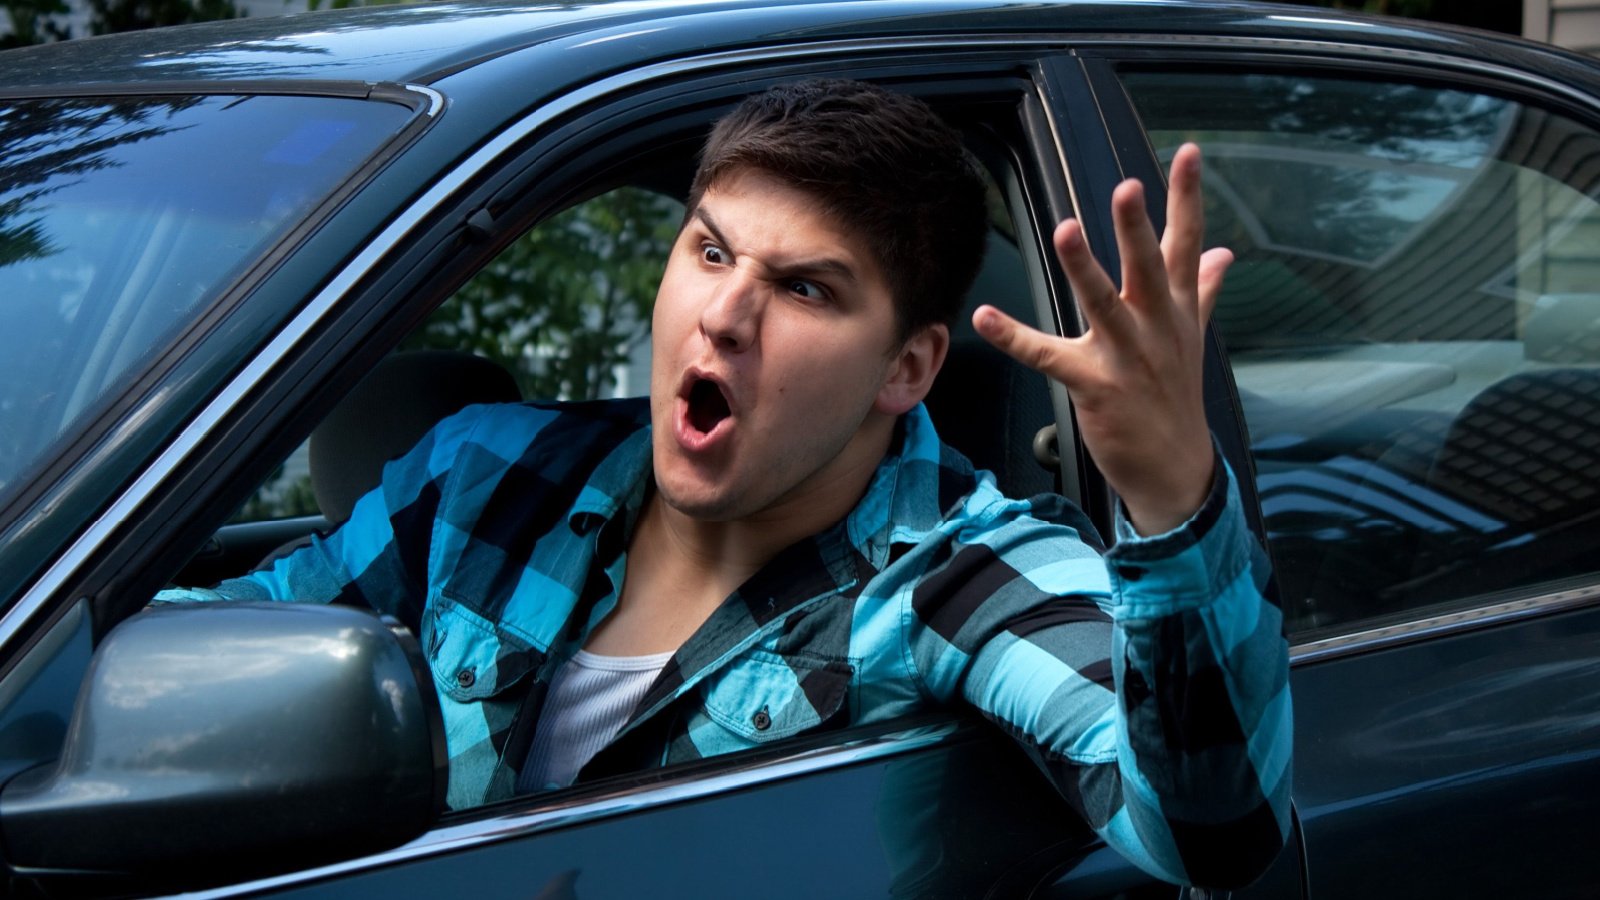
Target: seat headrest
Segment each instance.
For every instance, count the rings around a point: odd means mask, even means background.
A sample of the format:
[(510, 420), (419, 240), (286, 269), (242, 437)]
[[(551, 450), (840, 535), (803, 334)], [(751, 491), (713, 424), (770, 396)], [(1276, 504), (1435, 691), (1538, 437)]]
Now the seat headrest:
[(1429, 482), (1503, 522), (1523, 522), (1566, 517), (1593, 508), (1600, 499), (1600, 368), (1561, 368), (1517, 373), (1492, 384), (1472, 399), (1454, 419), (1428, 476)]
[(1035, 460), (1033, 440), (1040, 430), (1055, 421), (1046, 377), (1014, 361), (975, 333), (970, 323), (971, 310), (986, 302), (1025, 322), (1033, 318), (1031, 292), (1022, 255), (1014, 243), (991, 230), (983, 263), (976, 278), (964, 311), (951, 330), (951, 345), (944, 364), (925, 401), (941, 439), (970, 459), (976, 468), (994, 471), (998, 485), (1007, 496), (1021, 498), (1055, 490), (1055, 474)]
[(324, 516), (335, 525), (347, 521), (358, 498), (379, 485), (384, 464), (410, 450), (440, 420), (472, 404), (521, 401), (520, 392), (512, 375), (498, 364), (470, 353), (444, 350), (402, 352), (385, 358), (317, 427), (310, 439), (309, 464), (314, 496)]
[(953, 343), (926, 403), (942, 440), (962, 453), (978, 468), (994, 471), (999, 488), (1009, 497), (1023, 498), (1055, 490), (1053, 473), (1037, 463), (1032, 444), (1039, 430), (1055, 421), (1045, 376), (1025, 367), (981, 340)]

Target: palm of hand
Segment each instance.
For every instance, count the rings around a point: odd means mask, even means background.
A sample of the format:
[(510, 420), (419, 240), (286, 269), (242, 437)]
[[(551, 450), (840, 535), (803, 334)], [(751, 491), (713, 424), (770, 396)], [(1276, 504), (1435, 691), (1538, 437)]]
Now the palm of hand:
[(1123, 181), (1112, 194), (1112, 213), (1124, 273), (1120, 291), (1090, 254), (1076, 220), (1063, 221), (1053, 236), (1056, 250), (1089, 327), (1080, 338), (1060, 338), (1029, 328), (987, 305), (974, 313), (974, 327), (1000, 350), (1065, 385), (1073, 401), (1077, 427), (1088, 451), (1124, 503), (1135, 528), (1146, 535), (1166, 531), (1186, 521), (1203, 502), (1213, 478), (1214, 460), (1203, 400), (1204, 332), (1232, 255), (1227, 249), (1200, 250), (1203, 232), (1199, 148), (1186, 143), (1174, 157), (1169, 182), (1167, 226), (1159, 243), (1144, 206), (1143, 187), (1136, 181)]

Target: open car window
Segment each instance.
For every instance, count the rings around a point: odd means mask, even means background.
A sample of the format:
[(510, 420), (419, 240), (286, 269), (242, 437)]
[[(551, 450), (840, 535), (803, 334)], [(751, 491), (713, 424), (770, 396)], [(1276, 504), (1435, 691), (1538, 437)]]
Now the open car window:
[[(482, 391), (470, 384), (453, 393), (449, 384), (433, 384), (439, 405), (426, 417), (435, 421), (466, 403), (521, 399), (584, 400), (645, 395), (648, 389), (650, 313), (657, 283), (684, 211), (680, 200), (651, 189), (624, 185), (575, 204), (523, 233), (449, 298), (396, 352), (432, 351), (439, 366), (472, 367), (467, 377), (484, 377), (490, 366), (501, 368), (515, 385), (515, 396), (501, 386)], [(313, 441), (308, 440), (284, 461), (230, 520), (238, 524), (323, 515), (312, 478)], [(365, 436), (352, 427), (339, 434), (337, 427), (321, 429), (317, 457), (324, 467), (336, 467), (338, 456), (370, 451), (333, 446), (340, 441), (359, 442)], [(485, 361), (484, 367), (447, 359), (442, 353), (472, 355)], [(397, 363), (390, 361), (373, 378), (423, 377), (395, 373)], [(410, 448), (391, 440), (379, 453), (386, 459)], [(421, 438), (420, 421), (406, 433), (411, 443)], [(397, 364), (419, 372), (427, 359)], [(325, 482), (339, 474), (319, 471)], [(357, 397), (352, 404), (381, 402)], [(391, 389), (374, 384), (366, 392)], [(420, 405), (429, 398), (410, 396)], [(361, 415), (353, 408), (343, 416)]]
[[(511, 242), (458, 288), (313, 431), (310, 439), (279, 467), (175, 583), (200, 585), (239, 574), (301, 547), (310, 534), (336, 528), (361, 490), (329, 501), (330, 482), (359, 480), (366, 489), (376, 485), (384, 460), (403, 454), (434, 423), (469, 402), (570, 401), (642, 396), (649, 390), (650, 317), (658, 281), (685, 210), (663, 187), (664, 175), (600, 190), (538, 222)], [(1052, 489), (1056, 476), (1031, 456), (1033, 434), (1053, 419), (1045, 380), (1009, 361), (978, 338), (965, 318), (957, 323), (941, 396), (928, 401), (942, 436), (1010, 479), (1013, 493), (1027, 495)], [(1034, 287), (1016, 234), (1031, 227), (1026, 210), (1009, 208), (1021, 199), (1020, 177), (997, 138), (987, 134), (981, 155), (992, 170), (990, 229), (986, 258), (968, 305), (995, 303), (1025, 321), (1037, 321)], [(1013, 424), (1026, 439), (1009, 440), (982, 427), (973, 407), (995, 410), (995, 391), (1008, 393), (1015, 416), (988, 418)], [(392, 429), (390, 420), (406, 417), (406, 406), (429, 410), (423, 418)], [(684, 169), (682, 161), (658, 166), (663, 173)], [(509, 394), (497, 372), (515, 384)]]

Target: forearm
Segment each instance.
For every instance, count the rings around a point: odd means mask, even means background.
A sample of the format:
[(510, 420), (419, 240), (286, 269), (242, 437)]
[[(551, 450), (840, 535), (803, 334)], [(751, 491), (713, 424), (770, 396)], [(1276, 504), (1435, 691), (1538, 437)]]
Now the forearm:
[(964, 671), (960, 686), (964, 698), (1015, 737), (1049, 775), (1100, 836), (1140, 868), (1167, 880), (1220, 886), (1249, 881), (1276, 856), (1287, 826), (1290, 731), (1285, 648), (1278, 609), (1260, 596), (1267, 569), (1222, 469), (1198, 515), (1168, 535), (1142, 539), (1125, 531), (1122, 543), (1102, 560), (1080, 543), (1034, 530), (998, 546), (1000, 559), (1019, 576), (985, 601), (986, 635)]
[(152, 605), (175, 603), (227, 601), (242, 602), (288, 601), (331, 603), (351, 580), (336, 552), (331, 552), (326, 541), (314, 537), (308, 545), (276, 560), (271, 567), (223, 581), (211, 588), (180, 587), (163, 590), (156, 595)]
[(470, 411), (450, 418), (428, 433), (409, 453), (385, 466), (383, 482), (356, 502), (349, 519), (327, 538), (315, 537), (305, 546), (275, 561), (271, 567), (220, 582), (215, 588), (179, 588), (159, 592), (154, 602), (255, 601), (332, 602), (369, 607), (398, 616), (413, 628), (419, 623), (421, 575), (431, 542), (431, 532), (444, 479), (461, 443), (470, 433), (475, 417)]
[(1134, 539), (1129, 529), (1107, 558), (1117, 625), (1112, 652), (1118, 707), (1118, 760), (1129, 828), (1167, 868), (1177, 864), (1183, 880), (1217, 887), (1246, 882), (1268, 866), (1287, 832), (1293, 716), (1287, 681), (1287, 648), (1280, 609), (1262, 596), (1267, 574), (1264, 554), (1247, 528), (1230, 474), (1221, 463), (1210, 494), (1193, 519), (1174, 531), (1148, 539)]

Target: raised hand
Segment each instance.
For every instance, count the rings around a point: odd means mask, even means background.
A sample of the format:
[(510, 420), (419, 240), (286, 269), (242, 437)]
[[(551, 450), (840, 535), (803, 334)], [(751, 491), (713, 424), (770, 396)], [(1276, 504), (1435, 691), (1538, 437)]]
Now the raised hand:
[(1145, 208), (1142, 184), (1132, 179), (1119, 184), (1112, 195), (1113, 220), (1123, 267), (1121, 292), (1091, 255), (1076, 220), (1063, 221), (1053, 234), (1056, 251), (1089, 327), (1082, 337), (1067, 339), (1041, 333), (986, 305), (974, 311), (973, 324), (978, 332), (1006, 354), (1064, 384), (1073, 401), (1078, 429), (1091, 456), (1124, 502), (1135, 529), (1144, 534), (1162, 533), (1185, 522), (1203, 502), (1212, 481), (1214, 460), (1203, 400), (1204, 331), (1233, 255), (1223, 248), (1202, 252), (1203, 221), (1199, 148), (1187, 143), (1175, 155), (1170, 172), (1166, 230), (1158, 242)]

